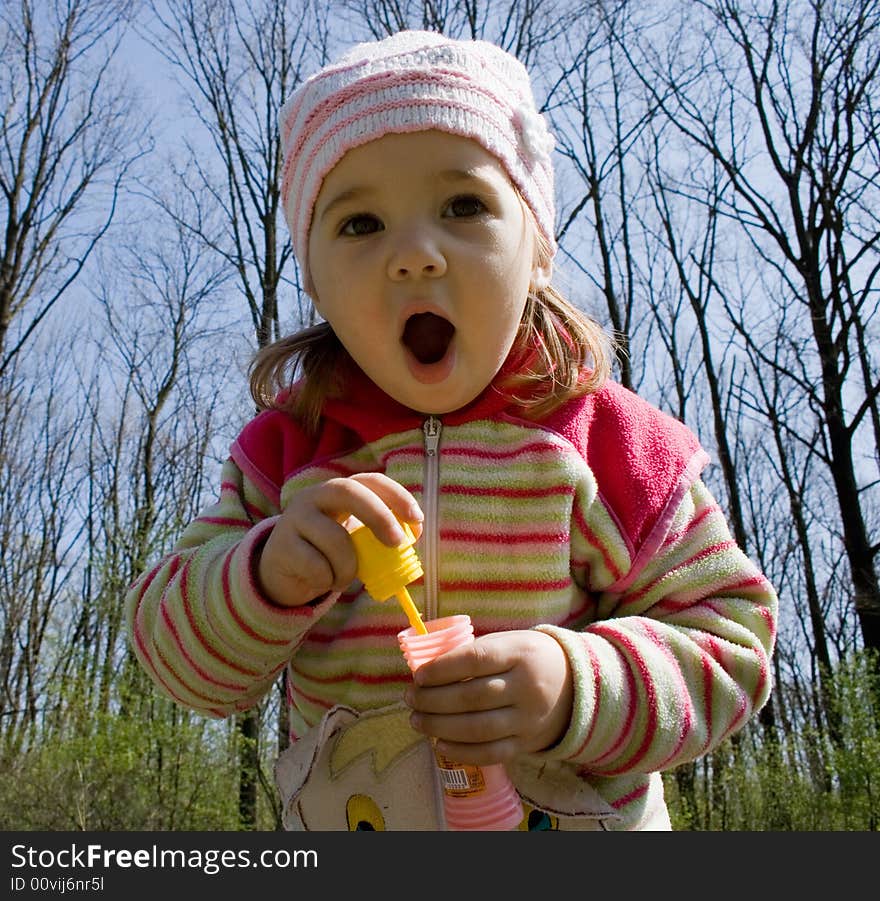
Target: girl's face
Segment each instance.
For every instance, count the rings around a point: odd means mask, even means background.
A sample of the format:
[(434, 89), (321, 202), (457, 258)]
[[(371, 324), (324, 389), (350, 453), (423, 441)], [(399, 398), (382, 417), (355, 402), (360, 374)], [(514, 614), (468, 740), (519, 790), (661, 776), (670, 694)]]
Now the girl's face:
[(548, 274), (536, 265), (534, 231), (501, 163), (476, 141), (439, 131), (390, 134), (348, 151), (325, 178), (315, 204), (308, 249), (310, 287), (316, 306), (358, 365), (380, 388), (403, 404), (420, 412), (442, 414), (462, 407), (479, 395), (495, 376), (512, 347), (533, 275), (544, 283)]

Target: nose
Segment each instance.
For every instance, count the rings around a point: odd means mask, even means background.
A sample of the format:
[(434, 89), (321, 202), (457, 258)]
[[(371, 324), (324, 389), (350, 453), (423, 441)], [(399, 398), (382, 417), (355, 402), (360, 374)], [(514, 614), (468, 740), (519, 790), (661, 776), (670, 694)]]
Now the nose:
[(395, 244), (388, 260), (388, 277), (396, 281), (418, 277), (438, 278), (445, 274), (447, 267), (446, 257), (428, 229), (416, 227), (410, 227), (402, 231), (400, 238)]

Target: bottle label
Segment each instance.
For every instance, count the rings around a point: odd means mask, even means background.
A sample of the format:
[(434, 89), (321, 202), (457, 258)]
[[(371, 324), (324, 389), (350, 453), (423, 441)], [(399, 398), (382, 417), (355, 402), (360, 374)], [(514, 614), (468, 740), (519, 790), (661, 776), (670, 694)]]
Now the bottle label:
[(477, 766), (455, 763), (438, 752), (436, 756), (439, 772), (444, 789), (448, 795), (456, 797), (465, 797), (478, 794), (485, 789), (485, 780), (481, 768)]

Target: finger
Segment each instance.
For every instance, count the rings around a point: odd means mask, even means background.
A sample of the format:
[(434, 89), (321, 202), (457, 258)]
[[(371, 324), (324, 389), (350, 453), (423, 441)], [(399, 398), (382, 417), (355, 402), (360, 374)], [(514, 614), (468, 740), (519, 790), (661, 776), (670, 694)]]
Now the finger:
[(506, 674), (499, 674), (488, 677), (479, 678), (433, 687), (410, 686), (405, 693), (405, 702), (415, 711), (432, 714), (443, 714), (486, 711), (511, 706), (514, 700), (509, 679)]
[(414, 676), (414, 680), (417, 685), (426, 687), (444, 685), (464, 680), (503, 675), (511, 670), (518, 660), (510, 649), (512, 633), (502, 633), (481, 636), (469, 644), (452, 650), (419, 667)]
[(488, 711), (467, 713), (445, 714), (413, 713), (409, 721), (415, 730), (447, 743), (479, 744), (513, 738), (516, 733), (514, 726), (516, 717), (512, 708), (506, 707)]
[(424, 515), (415, 497), (404, 486), (382, 473), (371, 472), (352, 474), (352, 479), (370, 488), (387, 506), (396, 518), (408, 523), (412, 528), (417, 539), (421, 533)]
[(299, 523), (298, 548), (300, 555), (314, 566), (318, 566), (320, 561), (329, 573), (330, 587), (335, 590), (344, 590), (357, 576), (357, 558), (351, 543), (350, 536), (344, 527), (335, 520), (325, 516), (308, 518)]
[[(314, 502), (319, 511), (340, 521), (351, 515), (370, 528), (379, 540), (391, 546), (397, 546), (406, 539), (394, 510), (374, 488), (380, 488), (399, 507), (404, 506), (409, 512), (409, 505), (401, 502), (399, 494), (395, 494), (390, 487), (393, 481), (384, 476), (382, 480), (362, 478), (365, 474), (358, 474), (358, 477), (332, 479), (322, 484), (316, 491)], [(368, 474), (374, 477), (382, 474)]]
[(262, 590), (278, 604), (299, 605), (332, 589), (334, 577), (333, 567), (324, 554), (303, 538), (298, 531), (289, 527), (282, 518), (272, 531), (259, 557), (257, 577)]
[(514, 716), (513, 709), (509, 707), (500, 707), (496, 710), (487, 710), (471, 713), (413, 713), (410, 719), (414, 729), (445, 742), (459, 742), (463, 744), (480, 744), (512, 737), (514, 733), (513, 724)]

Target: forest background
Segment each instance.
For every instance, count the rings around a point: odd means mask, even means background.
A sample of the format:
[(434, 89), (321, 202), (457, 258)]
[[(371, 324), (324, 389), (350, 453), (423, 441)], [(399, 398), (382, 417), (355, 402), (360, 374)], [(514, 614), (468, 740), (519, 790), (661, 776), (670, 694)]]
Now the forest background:
[(623, 351), (614, 376), (695, 429), (714, 458), (705, 478), (726, 509), (736, 537), (780, 591), (781, 613), (772, 698), (758, 720), (706, 758), (664, 774), (675, 827), (692, 830), (876, 830), (880, 819), (880, 686), (878, 278), (880, 267), (880, 4), (875, 0), (616, 0), (3, 0), (0, 13), (0, 463), (0, 824), (4, 830), (274, 830), (280, 825), (271, 764), (286, 740), (282, 684), (256, 709), (225, 721), (206, 720), (163, 700), (133, 660), (123, 624), (122, 597), (133, 578), (170, 546), (186, 522), (213, 497), (229, 443), (253, 412), (246, 370), (254, 349), (312, 320), (280, 212), (279, 107), (299, 81), (351, 43), (413, 26), (492, 40), (517, 55), (533, 73), (538, 99), (556, 137), (558, 284), (570, 298), (613, 330)]

